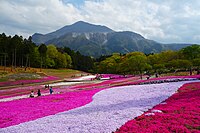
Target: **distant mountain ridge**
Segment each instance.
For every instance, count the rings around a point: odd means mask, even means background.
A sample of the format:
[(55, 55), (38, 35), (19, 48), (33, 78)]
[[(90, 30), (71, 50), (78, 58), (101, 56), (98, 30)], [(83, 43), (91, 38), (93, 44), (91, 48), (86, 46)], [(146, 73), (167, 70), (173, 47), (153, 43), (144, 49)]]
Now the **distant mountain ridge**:
[(68, 25), (63, 27), (63, 28), (57, 30), (53, 32), (49, 33), (45, 35), (37, 33), (36, 33), (32, 36), (33, 40), (36, 44), (44, 43), (48, 41), (53, 39), (54, 38), (58, 38), (68, 33), (80, 33), (99, 32), (101, 33), (106, 32), (106, 33), (108, 32), (112, 32), (114, 31), (108, 28), (108, 27), (97, 25), (90, 24), (82, 21), (79, 21), (69, 26)]
[(109, 28), (105, 26), (97, 25), (90, 24), (82, 21), (79, 21), (75, 23), (74, 24), (65, 26), (62, 28), (50, 33), (43, 35), (44, 34), (35, 33), (32, 37), (33, 42), (37, 44), (45, 43), (46, 44), (55, 44), (56, 46), (63, 47), (69, 47), (69, 48), (80, 52), (81, 54), (96, 57), (98, 57), (102, 55), (109, 55), (116, 52), (118, 53), (122, 53), (123, 54), (135, 51), (140, 51), (148, 54), (149, 53), (153, 53), (160, 52), (163, 50), (171, 49), (172, 50), (177, 50), (190, 45), (192, 44), (187, 44), (183, 45), (179, 44), (170, 44), (172, 45), (162, 44), (155, 41), (146, 39), (142, 36), (139, 34), (130, 31), (116, 32)]

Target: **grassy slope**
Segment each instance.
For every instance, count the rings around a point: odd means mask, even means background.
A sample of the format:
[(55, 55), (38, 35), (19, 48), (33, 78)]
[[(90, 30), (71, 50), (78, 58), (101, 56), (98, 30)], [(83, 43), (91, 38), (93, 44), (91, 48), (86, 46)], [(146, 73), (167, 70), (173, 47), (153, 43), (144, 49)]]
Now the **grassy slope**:
[(61, 78), (61, 79), (70, 77), (74, 75), (78, 75), (83, 74), (86, 72), (77, 71), (79, 70), (67, 69), (45, 69), (41, 70), (46, 74), (48, 75), (55, 76)]
[(42, 69), (42, 70), (41, 72), (39, 68), (31, 68), (26, 69), (26, 72), (24, 68), (18, 68), (12, 70), (12, 72), (10, 67), (6, 67), (6, 71), (4, 71), (4, 67), (0, 66), (0, 79), (3, 79), (4, 76), (4, 80), (6, 76), (9, 75), (17, 73), (26, 73), (24, 72), (31, 73), (37, 73), (42, 75), (55, 76), (61, 78), (69, 77), (73, 75), (82, 74), (86, 73), (85, 72), (77, 71), (79, 70), (67, 69)]
[[(8, 67), (7, 66), (6, 71), (4, 71), (4, 68), (0, 66), (0, 83), (11, 81), (15, 81), (14, 82), (21, 79), (26, 80), (30, 80), (30, 77), (29, 79), (27, 78), (20, 77), (20, 79), (9, 79), (8, 76), (13, 74), (22, 73), (36, 73), (42, 76), (52, 76), (60, 78), (57, 80), (63, 80), (65, 78), (69, 78), (73, 76), (80, 76), (86, 74), (85, 72), (77, 71), (79, 70), (67, 69), (42, 69), (41, 73), (39, 68), (31, 68), (26, 70), (26, 72), (24, 68), (17, 68), (14, 70), (12, 72), (10, 67)], [(13, 86), (7, 85), (0, 87), (0, 89), (7, 89), (19, 86), (21, 84), (17, 84), (15, 85), (11, 85)], [(26, 83), (26, 85), (24, 83), (24, 86), (31, 85), (42, 84), (44, 84), (44, 82), (40, 82), (42, 83)], [(45, 81), (45, 83), (51, 83), (56, 81), (53, 80), (51, 81)]]

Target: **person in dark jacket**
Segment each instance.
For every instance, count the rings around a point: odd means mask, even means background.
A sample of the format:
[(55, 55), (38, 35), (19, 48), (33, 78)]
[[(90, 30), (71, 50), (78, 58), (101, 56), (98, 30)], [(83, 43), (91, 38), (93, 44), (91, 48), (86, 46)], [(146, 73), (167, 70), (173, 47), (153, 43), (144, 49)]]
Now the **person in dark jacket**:
[(37, 94), (39, 96), (41, 96), (41, 92), (39, 88)]
[(52, 85), (49, 90), (50, 94), (54, 93), (53, 92)]

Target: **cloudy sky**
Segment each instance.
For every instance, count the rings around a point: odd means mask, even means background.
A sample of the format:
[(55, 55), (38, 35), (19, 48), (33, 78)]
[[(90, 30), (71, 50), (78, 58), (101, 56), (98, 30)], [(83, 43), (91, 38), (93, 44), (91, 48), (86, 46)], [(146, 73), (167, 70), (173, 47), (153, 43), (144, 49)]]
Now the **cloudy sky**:
[(6, 33), (6, 35), (12, 35), (16, 34), (21, 35), (24, 37), (27, 37), (35, 33), (40, 33), (45, 34), (56, 30), (66, 25), (69, 25), (81, 20), (88, 22), (93, 24), (104, 25), (116, 31), (132, 31), (140, 34), (149, 39), (164, 43), (170, 43), (174, 42), (179, 43), (200, 43), (200, 0), (0, 0), (0, 33)]

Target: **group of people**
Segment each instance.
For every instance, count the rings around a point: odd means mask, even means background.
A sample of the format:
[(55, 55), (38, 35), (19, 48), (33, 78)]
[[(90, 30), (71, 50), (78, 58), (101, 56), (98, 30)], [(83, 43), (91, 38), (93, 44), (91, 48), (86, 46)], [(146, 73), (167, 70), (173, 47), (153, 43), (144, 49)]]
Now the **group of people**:
[[(48, 86), (50, 85), (46, 86), (45, 84), (45, 89), (48, 88), (49, 89), (49, 93), (52, 94), (53, 92), (53, 88), (51, 87)], [(32, 99), (34, 96), (34, 91), (32, 89), (30, 96)], [(41, 92), (40, 89), (38, 89), (37, 94), (37, 96), (41, 96)]]
[[(32, 99), (34, 96), (34, 91), (32, 89), (30, 96)], [(38, 89), (37, 96), (41, 96), (41, 92), (40, 89)]]

